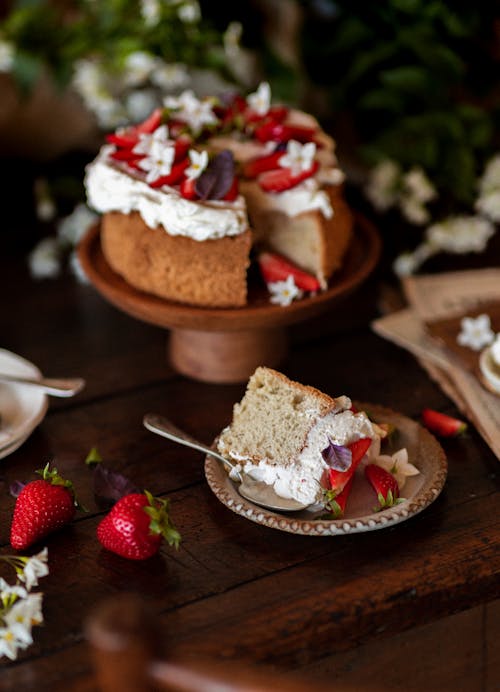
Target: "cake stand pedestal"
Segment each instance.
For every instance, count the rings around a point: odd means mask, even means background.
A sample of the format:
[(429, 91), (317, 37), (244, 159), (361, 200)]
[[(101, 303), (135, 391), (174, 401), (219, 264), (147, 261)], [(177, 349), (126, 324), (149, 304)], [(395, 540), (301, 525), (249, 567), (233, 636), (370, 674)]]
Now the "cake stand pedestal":
[(197, 380), (215, 383), (228, 383), (245, 382), (259, 364), (275, 367), (284, 359), (288, 351), (286, 326), (320, 315), (363, 282), (373, 270), (380, 256), (381, 242), (375, 227), (362, 216), (356, 214), (353, 238), (345, 257), (342, 268), (334, 275), (327, 290), (295, 302), (285, 307), (273, 305), (269, 302), (269, 295), (263, 282), (256, 276), (249, 279), (248, 304), (242, 308), (202, 308), (179, 304), (142, 292), (128, 284), (110, 268), (101, 250), (99, 224), (92, 227), (80, 242), (78, 253), (80, 262), (87, 276), (99, 292), (114, 305), (133, 317), (169, 329), (168, 357), (173, 367), (181, 373)]

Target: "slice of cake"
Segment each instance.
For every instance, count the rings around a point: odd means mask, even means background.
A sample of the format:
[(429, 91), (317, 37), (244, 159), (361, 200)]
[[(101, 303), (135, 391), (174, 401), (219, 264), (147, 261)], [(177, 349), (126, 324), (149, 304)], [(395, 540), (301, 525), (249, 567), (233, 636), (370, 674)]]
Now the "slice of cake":
[(326, 289), (330, 277), (340, 267), (352, 233), (352, 218), (342, 194), (343, 175), (336, 163), (333, 140), (325, 134), (314, 117), (286, 107), (271, 105), (269, 87), (265, 84), (247, 98), (232, 97), (225, 102), (216, 98), (197, 99), (191, 91), (165, 99), (165, 108), (158, 109), (142, 124), (115, 131), (86, 171), (85, 184), (89, 206), (102, 214), (101, 236), (103, 253), (110, 266), (133, 287), (173, 301), (204, 307), (241, 307), (247, 302), (247, 275), (252, 249), (276, 252), (316, 279), (312, 290)]
[[(352, 476), (362, 457), (354, 458), (350, 448), (360, 440), (366, 440), (365, 451), (378, 454), (380, 438), (376, 427), (364, 413), (351, 411), (351, 400), (345, 396), (332, 398), (312, 387), (302, 385), (269, 368), (259, 366), (250, 379), (243, 399), (234, 406), (232, 423), (221, 433), (218, 442), (218, 451), (254, 478), (269, 483), (280, 497), (291, 498), (308, 505), (323, 504), (326, 490), (340, 494)], [(334, 488), (329, 478), (335, 478)]]

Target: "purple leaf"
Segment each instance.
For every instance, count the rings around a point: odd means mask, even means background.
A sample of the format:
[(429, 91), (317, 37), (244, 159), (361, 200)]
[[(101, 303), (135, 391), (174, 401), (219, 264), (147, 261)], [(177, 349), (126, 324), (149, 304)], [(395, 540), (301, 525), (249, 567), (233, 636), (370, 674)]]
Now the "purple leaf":
[(14, 480), (11, 484), (9, 488), (10, 495), (15, 498), (17, 498), (25, 486), (27, 484), (18, 480)]
[(235, 169), (234, 158), (232, 152), (228, 150), (223, 150), (210, 162), (206, 169), (197, 179), (195, 185), (195, 190), (198, 196), (204, 200), (210, 199), (219, 200), (223, 198), (229, 190), (233, 182), (235, 174)]
[(108, 503), (113, 504), (126, 495), (133, 493), (140, 492), (138, 488), (127, 478), (118, 472), (112, 471), (100, 464), (95, 468), (94, 475), (94, 492), (97, 498)]
[(321, 453), (323, 458), (330, 468), (340, 472), (344, 472), (348, 470), (352, 463), (352, 454), (350, 448), (340, 445), (335, 445), (328, 437), (329, 444)]

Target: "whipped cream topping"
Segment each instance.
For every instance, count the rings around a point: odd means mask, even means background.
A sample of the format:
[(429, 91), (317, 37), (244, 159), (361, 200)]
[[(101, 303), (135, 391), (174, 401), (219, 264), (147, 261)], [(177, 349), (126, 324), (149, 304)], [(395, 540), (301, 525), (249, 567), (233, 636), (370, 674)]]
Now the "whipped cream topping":
[(328, 194), (321, 188), (317, 179), (312, 177), (293, 187), (278, 194), (267, 193), (261, 189), (257, 181), (242, 181), (240, 186), (247, 199), (251, 216), (254, 205), (259, 213), (276, 212), (284, 213), (290, 217), (294, 217), (307, 211), (318, 210), (327, 218), (331, 218), (334, 213)]
[(199, 201), (191, 201), (182, 197), (177, 190), (166, 185), (158, 189), (151, 188), (145, 181), (132, 175), (108, 158), (114, 147), (104, 146), (97, 158), (86, 167), (85, 184), (89, 206), (100, 213), (116, 211), (125, 214), (135, 211), (139, 213), (146, 224), (152, 228), (161, 226), (171, 235), (181, 235), (199, 241), (237, 235), (248, 229), (248, 222), (245, 203), (241, 195), (233, 202), (215, 200)]
[[(362, 412), (354, 414), (350, 409), (337, 412), (332, 412), (318, 419), (310, 431), (305, 446), (297, 458), (292, 464), (285, 466), (263, 459), (256, 465), (249, 461), (245, 462), (240, 456), (241, 469), (252, 478), (262, 481), (272, 486), (277, 495), (284, 498), (292, 498), (307, 505), (314, 505), (322, 501), (323, 490), (321, 486), (321, 481), (328, 467), (321, 454), (330, 441), (337, 445), (348, 445), (362, 438), (368, 437), (375, 441), (378, 437), (368, 417)], [(231, 451), (230, 456), (235, 457)]]

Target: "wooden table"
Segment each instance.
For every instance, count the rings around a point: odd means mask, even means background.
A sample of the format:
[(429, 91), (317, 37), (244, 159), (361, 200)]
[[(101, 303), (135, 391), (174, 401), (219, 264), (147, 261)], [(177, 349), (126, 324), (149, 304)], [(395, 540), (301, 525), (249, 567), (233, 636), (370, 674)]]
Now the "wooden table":
[[(91, 286), (78, 283), (72, 276), (35, 282), (29, 276), (21, 253), (2, 254), (1, 346), (34, 361), (46, 375), (78, 375), (87, 379), (87, 388), (73, 400), (51, 399), (47, 417), (21, 448), (1, 462), (0, 552), (9, 554), (9, 526), (14, 503), (8, 492), (11, 481), (32, 479), (34, 470), (53, 460), (62, 474), (71, 478), (88, 513), (80, 513), (71, 526), (48, 538), (50, 575), (43, 580), (45, 626), (35, 629), (35, 643), (13, 663), (3, 658), (0, 685), (9, 690), (95, 689), (88, 649), (82, 633), (83, 622), (97, 602), (123, 591), (140, 592), (157, 612), (167, 634), (171, 655), (269, 666), (273, 670), (324, 681), (324, 690), (457, 690), (473, 692), (498, 689), (500, 662), (498, 645), (500, 550), (498, 515), (499, 462), (473, 428), (466, 436), (442, 443), (449, 461), (449, 475), (443, 494), (421, 514), (397, 526), (370, 533), (323, 538), (293, 535), (256, 525), (230, 512), (209, 490), (203, 474), (203, 456), (150, 433), (141, 424), (147, 410), (163, 414), (200, 439), (210, 442), (230, 419), (233, 403), (241, 398), (244, 385), (212, 385), (189, 380), (172, 371), (165, 360), (165, 330), (136, 321), (106, 303)], [(450, 402), (409, 354), (374, 335), (368, 324), (376, 315), (380, 272), (352, 296), (310, 324), (292, 327), (292, 351), (281, 369), (289, 376), (333, 395), (346, 394), (358, 400), (377, 402), (417, 419), (424, 406), (458, 414)], [(123, 472), (138, 486), (171, 499), (172, 515), (184, 539), (178, 552), (164, 545), (159, 556), (137, 564), (105, 551), (96, 540), (96, 527), (103, 515), (93, 496), (92, 474), (83, 461), (93, 445), (111, 468)]]

